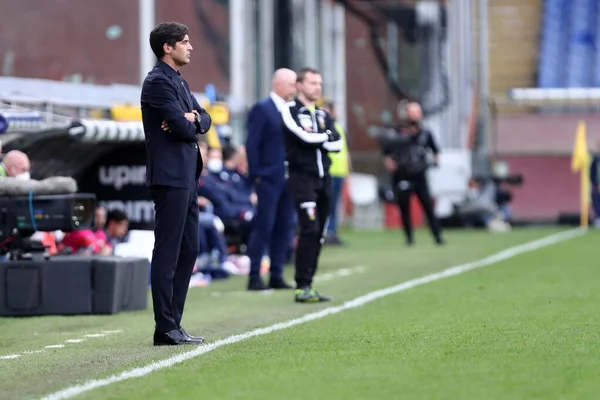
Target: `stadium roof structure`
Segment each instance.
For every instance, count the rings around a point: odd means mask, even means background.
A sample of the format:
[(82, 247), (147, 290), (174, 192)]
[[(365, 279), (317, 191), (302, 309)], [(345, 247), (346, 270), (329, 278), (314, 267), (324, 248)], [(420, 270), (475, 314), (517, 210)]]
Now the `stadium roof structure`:
[[(114, 84), (110, 85), (100, 85), (85, 83), (75, 83), (42, 79), (38, 79), (11, 77), (0, 77), (0, 102), (12, 104), (24, 104), (33, 106), (48, 105), (55, 107), (62, 107), (92, 109), (109, 109), (118, 104), (132, 104), (139, 105), (141, 88), (137, 85)], [(203, 93), (194, 92), (193, 95), (200, 101), (205, 98)]]

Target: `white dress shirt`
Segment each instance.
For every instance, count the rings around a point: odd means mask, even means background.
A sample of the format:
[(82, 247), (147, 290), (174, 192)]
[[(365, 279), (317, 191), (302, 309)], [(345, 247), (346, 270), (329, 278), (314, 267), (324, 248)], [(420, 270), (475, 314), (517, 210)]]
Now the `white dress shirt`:
[(281, 111), (281, 109), (286, 103), (286, 101), (274, 92), (270, 92), (270, 97), (279, 111)]

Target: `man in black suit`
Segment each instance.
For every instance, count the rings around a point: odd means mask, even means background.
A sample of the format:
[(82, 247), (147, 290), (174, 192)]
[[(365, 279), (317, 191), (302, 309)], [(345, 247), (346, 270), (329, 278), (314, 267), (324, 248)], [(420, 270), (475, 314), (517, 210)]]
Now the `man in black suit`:
[(179, 69), (189, 63), (192, 50), (186, 26), (178, 23), (163, 23), (156, 26), (150, 34), (150, 45), (158, 60), (143, 82), (141, 97), (142, 116), (145, 134), (147, 157), (147, 181), (155, 207), (155, 239), (151, 270), (151, 283), (155, 320), (154, 345), (198, 344), (204, 342), (204, 338), (191, 336), (180, 326), (191, 275), (198, 252), (198, 211), (196, 191), (197, 181), (203, 168), (203, 163), (198, 147), (199, 135), (207, 132), (211, 124), (211, 118), (200, 106), (190, 91), (188, 84), (179, 74)]

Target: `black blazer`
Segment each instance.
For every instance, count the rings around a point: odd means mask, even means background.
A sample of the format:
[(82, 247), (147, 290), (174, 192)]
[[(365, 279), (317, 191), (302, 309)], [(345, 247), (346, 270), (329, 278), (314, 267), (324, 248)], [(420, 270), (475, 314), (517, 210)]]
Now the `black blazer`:
[[(179, 73), (162, 61), (158, 61), (154, 67), (148, 74), (142, 86), (141, 99), (141, 107), (147, 154), (147, 166), (146, 181), (149, 186), (160, 185), (196, 190), (198, 178), (203, 168), (203, 161), (200, 155), (197, 143), (199, 139), (199, 135), (207, 132), (211, 125), (211, 119), (208, 113), (202, 109), (190, 91), (186, 81), (181, 77)], [(201, 114), (200, 123), (192, 123), (185, 118), (184, 113), (196, 110)], [(162, 121), (166, 121), (170, 128), (170, 132), (164, 131), (161, 127)]]

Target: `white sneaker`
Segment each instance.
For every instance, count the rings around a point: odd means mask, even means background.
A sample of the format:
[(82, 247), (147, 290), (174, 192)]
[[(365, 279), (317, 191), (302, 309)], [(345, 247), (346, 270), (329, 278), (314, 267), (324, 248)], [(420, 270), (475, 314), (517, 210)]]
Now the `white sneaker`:
[(499, 219), (495, 219), (491, 221), (490, 221), (488, 225), (488, 229), (493, 232), (506, 232), (510, 231), (511, 227), (510, 225), (503, 221)]

